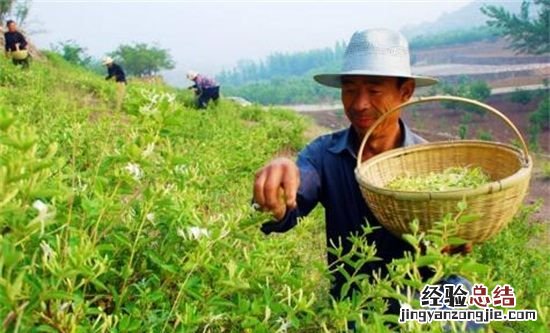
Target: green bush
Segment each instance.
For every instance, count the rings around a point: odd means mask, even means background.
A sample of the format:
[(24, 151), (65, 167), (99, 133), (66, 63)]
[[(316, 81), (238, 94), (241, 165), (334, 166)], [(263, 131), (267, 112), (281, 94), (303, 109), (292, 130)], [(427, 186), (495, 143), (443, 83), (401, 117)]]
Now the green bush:
[[(462, 77), (456, 84), (443, 84), (440, 89), (445, 94), (455, 96), (463, 97), (483, 102), (491, 95), (491, 87), (484, 81), (473, 81), (466, 77)], [(462, 109), (485, 117), (486, 112), (479, 107), (461, 102), (446, 101), (441, 104), (448, 109)]]
[(491, 29), (486, 26), (482, 26), (466, 29), (459, 29), (438, 33), (419, 35), (410, 39), (410, 46), (413, 50), (417, 50), (449, 46), (452, 45), (462, 44), (485, 40), (493, 41), (497, 39), (497, 34)]
[(478, 138), (481, 140), (488, 141), (492, 141), (493, 139), (493, 137), (491, 133), (487, 131), (480, 131), (478, 135)]
[(533, 93), (530, 91), (517, 88), (515, 91), (510, 94), (510, 100), (515, 103), (523, 104), (523, 105), (527, 104), (531, 101), (533, 97)]
[(547, 181), (550, 180), (550, 162), (546, 161), (542, 163), (542, 175), (543, 179)]
[(550, 127), (550, 99), (546, 93), (545, 98), (541, 101), (537, 108), (534, 112), (530, 114), (529, 119), (530, 123), (534, 126), (538, 126), (543, 129), (546, 129)]

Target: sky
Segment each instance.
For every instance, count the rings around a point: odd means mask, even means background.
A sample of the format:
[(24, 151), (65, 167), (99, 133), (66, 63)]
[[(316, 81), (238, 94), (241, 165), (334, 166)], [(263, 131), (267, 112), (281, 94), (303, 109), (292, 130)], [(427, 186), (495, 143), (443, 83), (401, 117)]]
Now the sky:
[(32, 40), (40, 48), (49, 48), (60, 41), (73, 40), (86, 48), (88, 53), (95, 57), (101, 57), (117, 48), (122, 43), (144, 42), (168, 49), (176, 63), (176, 69), (164, 74), (170, 83), (185, 84), (184, 73), (191, 68), (208, 75), (214, 75), (223, 69), (231, 69), (241, 59), (259, 60), (274, 52), (291, 52), (333, 46), (336, 41), (347, 41), (356, 30), (378, 27), (397, 29), (407, 25), (433, 21), (441, 14), (455, 10), (468, 4), (472, 0), (456, 1), (366, 1), (360, 2), (284, 1), (77, 1), (46, 1), (34, 0), (27, 21)]

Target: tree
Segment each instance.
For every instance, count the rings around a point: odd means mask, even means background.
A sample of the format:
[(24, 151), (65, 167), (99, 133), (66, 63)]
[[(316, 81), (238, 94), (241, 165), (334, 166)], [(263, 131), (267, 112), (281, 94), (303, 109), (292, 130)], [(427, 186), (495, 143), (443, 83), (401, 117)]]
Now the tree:
[(521, 5), (521, 10), (518, 15), (510, 13), (503, 8), (491, 5), (482, 7), (481, 11), (491, 19), (487, 23), (490, 27), (494, 27), (503, 35), (511, 41), (511, 47), (515, 50), (520, 53), (540, 54), (550, 52), (550, 0), (535, 0), (532, 2), (538, 9), (538, 16), (531, 15), (530, 11), (531, 3), (524, 0)]
[(59, 42), (56, 46), (53, 47), (53, 50), (58, 53), (66, 60), (71, 63), (76, 64), (82, 66), (87, 66), (91, 63), (92, 59), (86, 52), (86, 49), (77, 44), (75, 40), (68, 40), (63, 42)]
[(30, 0), (23, 0), (19, 1), (13, 0), (0, 0), (0, 25), (4, 25), (5, 21), (8, 19), (14, 19), (21, 27), (24, 23), (28, 15), (30, 7)]
[(156, 46), (150, 46), (144, 43), (137, 43), (133, 45), (120, 45), (117, 50), (116, 50), (110, 54), (113, 58), (119, 59), (128, 74), (138, 76), (148, 76), (157, 74), (161, 69), (174, 69), (174, 62), (166, 49), (163, 49)]

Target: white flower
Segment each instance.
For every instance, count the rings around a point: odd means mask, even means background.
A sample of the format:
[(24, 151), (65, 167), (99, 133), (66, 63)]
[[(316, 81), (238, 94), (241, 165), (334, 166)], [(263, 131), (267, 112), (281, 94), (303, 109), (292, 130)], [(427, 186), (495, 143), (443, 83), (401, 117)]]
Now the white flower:
[(43, 256), (46, 262), (48, 262), (55, 257), (56, 254), (47, 242), (43, 241), (40, 244), (40, 246), (43, 252)]
[(148, 104), (140, 106), (139, 111), (142, 114), (146, 115), (150, 115), (158, 112), (158, 111), (155, 104), (157, 103), (155, 102), (151, 102)]
[(143, 175), (143, 173), (139, 165), (135, 163), (131, 163), (129, 162), (124, 169), (130, 173), (135, 180), (140, 180)]
[(69, 309), (71, 308), (72, 310), (73, 303), (71, 302), (66, 302), (62, 303), (60, 307), (59, 306), (59, 310), (62, 312), (66, 312)]
[(153, 213), (148, 213), (146, 216), (146, 218), (149, 222), (154, 223), (155, 221), (155, 214)]
[(174, 94), (166, 93), (166, 95), (165, 95), (167, 100), (168, 100), (169, 103), (173, 103), (174, 102), (176, 98)]
[(36, 209), (38, 211), (39, 215), (40, 216), (44, 217), (46, 216), (48, 212), (48, 208), (47, 204), (46, 204), (40, 200), (37, 200), (33, 202), (32, 207)]
[(176, 185), (172, 183), (167, 183), (162, 186), (162, 191), (164, 196), (165, 195), (171, 192), (176, 188)]
[(209, 237), (209, 232), (207, 229), (198, 227), (189, 227), (187, 231), (188, 231), (189, 236), (194, 239), (199, 239), (204, 236), (205, 237)]
[(203, 237), (209, 237), (210, 235), (209, 231), (207, 229), (193, 226), (194, 227), (189, 227), (186, 229), (178, 228), (177, 231), (177, 235), (182, 238), (186, 240), (190, 239), (197, 240)]
[(149, 143), (146, 148), (142, 153), (142, 157), (146, 158), (150, 156), (153, 152), (155, 147), (155, 143)]
[(181, 175), (185, 174), (188, 170), (188, 169), (186, 165), (176, 165), (174, 168), (174, 172), (179, 175)]
[(38, 216), (31, 221), (30, 225), (38, 223), (40, 224), (40, 237), (42, 237), (43, 236), (45, 231), (46, 221), (55, 216), (55, 211), (50, 210), (48, 205), (42, 201), (40, 200), (35, 200), (32, 205), (32, 207), (36, 209), (38, 212)]
[(400, 302), (400, 304), (401, 308), (406, 309), (412, 309), (412, 306), (409, 304), (404, 302)]
[(291, 322), (283, 318), (280, 318), (276, 321), (282, 325), (275, 331), (278, 333), (282, 333), (287, 332), (290, 327), (292, 326)]

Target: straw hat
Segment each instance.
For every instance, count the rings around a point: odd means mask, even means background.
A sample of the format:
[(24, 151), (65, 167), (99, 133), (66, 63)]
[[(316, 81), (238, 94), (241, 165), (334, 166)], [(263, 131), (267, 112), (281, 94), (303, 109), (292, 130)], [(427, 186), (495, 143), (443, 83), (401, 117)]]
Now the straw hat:
[(340, 73), (323, 74), (315, 75), (314, 79), (321, 84), (332, 87), (341, 88), (341, 76), (350, 75), (381, 76), (411, 78), (415, 80), (417, 87), (428, 86), (437, 83), (437, 79), (430, 77), (414, 75), (411, 73), (410, 58), (408, 43), (404, 36), (399, 33), (386, 29), (368, 29), (370, 30), (359, 31), (354, 33), (345, 51), (342, 69)]
[(107, 56), (108, 57), (104, 57), (102, 61), (102, 64), (105, 65), (111, 64), (115, 61), (112, 58)]
[(191, 70), (189, 70), (186, 75), (186, 77), (190, 80), (194, 80), (198, 75), (199, 74), (195, 71)]

